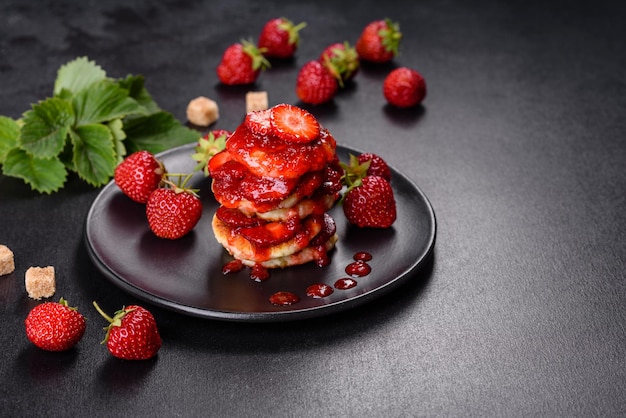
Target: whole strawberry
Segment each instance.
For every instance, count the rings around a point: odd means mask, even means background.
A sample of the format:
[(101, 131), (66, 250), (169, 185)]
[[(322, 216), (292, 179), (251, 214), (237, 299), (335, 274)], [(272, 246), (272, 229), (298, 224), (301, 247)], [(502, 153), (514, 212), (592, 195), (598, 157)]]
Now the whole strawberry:
[(129, 197), (133, 200), (140, 203), (146, 203), (151, 193), (158, 187), (162, 180), (165, 173), (165, 169), (162, 163), (150, 152), (143, 150), (134, 153), (125, 158), (116, 168), (114, 174), (114, 180), (117, 186)]
[(307, 24), (303, 22), (296, 25), (287, 18), (282, 17), (269, 20), (264, 26), (259, 37), (258, 43), (258, 47), (265, 50), (264, 55), (268, 57), (284, 59), (293, 57), (299, 45), (300, 37), (299, 33)]
[(391, 105), (402, 108), (406, 108), (416, 106), (422, 102), (426, 95), (426, 85), (424, 77), (416, 71), (406, 67), (400, 67), (390, 72), (385, 79), (383, 85), (383, 93), (385, 98)]
[(26, 333), (29, 340), (38, 347), (44, 350), (51, 351), (64, 351), (73, 347), (81, 340), (86, 328), (85, 318), (80, 314), (76, 308), (71, 308), (62, 297), (59, 302), (47, 302), (36, 306), (30, 311), (25, 320)]
[(399, 46), (402, 36), (398, 24), (387, 19), (370, 22), (364, 29), (355, 45), (357, 53), (362, 60), (369, 61), (375, 63), (385, 63), (391, 61), (398, 53)]
[(155, 319), (151, 313), (141, 306), (133, 305), (123, 308), (115, 313), (114, 317), (112, 318), (102, 311), (95, 301), (93, 302), (94, 308), (110, 323), (105, 329), (107, 332), (104, 340), (110, 353), (117, 358), (128, 360), (145, 360), (154, 357), (160, 349), (162, 342)]
[(255, 83), (261, 71), (269, 67), (269, 63), (263, 55), (264, 50), (257, 48), (251, 41), (242, 40), (241, 43), (237, 43), (230, 46), (226, 49), (217, 68), (217, 74), (219, 79), (223, 84), (230, 85), (242, 85)]
[(335, 78), (323, 64), (318, 61), (314, 60), (306, 63), (302, 66), (297, 76), (296, 83), (296, 94), (302, 102), (315, 105), (325, 103), (331, 101), (337, 93), (339, 87), (337, 78)]
[(201, 217), (203, 207), (199, 198), (194, 191), (183, 187), (174, 186), (171, 188), (158, 188), (151, 194), (146, 206), (146, 214), (149, 226), (155, 235), (161, 238), (172, 239), (177, 239), (182, 237), (189, 233), (195, 226)]
[(369, 165), (366, 172), (370, 176), (378, 176), (383, 178), (388, 181), (391, 181), (391, 171), (388, 165), (385, 160), (381, 157), (375, 154), (371, 153), (363, 153), (358, 156), (359, 163), (364, 163), (369, 161)]
[(360, 64), (359, 57), (354, 47), (352, 47), (347, 41), (343, 43), (334, 43), (325, 48), (321, 54), (318, 60), (324, 64), (329, 70), (339, 81), (340, 86), (344, 86), (349, 81), (353, 79), (360, 69)]
[(343, 210), (348, 222), (359, 227), (380, 228), (389, 228), (395, 221), (397, 216), (395, 199), (392, 187), (389, 182), (381, 177), (375, 176), (366, 176), (345, 193), (343, 204)]

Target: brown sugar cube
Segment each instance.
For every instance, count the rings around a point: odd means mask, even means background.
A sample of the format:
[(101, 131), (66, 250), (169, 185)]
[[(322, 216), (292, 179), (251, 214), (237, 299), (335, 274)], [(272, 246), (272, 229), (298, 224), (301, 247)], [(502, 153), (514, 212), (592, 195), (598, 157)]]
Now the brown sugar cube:
[(190, 101), (186, 112), (188, 121), (197, 126), (208, 126), (215, 122), (219, 117), (219, 109), (216, 102), (206, 97), (200, 96)]
[(14, 259), (14, 255), (12, 251), (6, 246), (0, 244), (0, 276), (5, 275), (12, 273), (15, 269)]
[(268, 108), (268, 96), (267, 92), (263, 91), (255, 92), (251, 91), (251, 92), (246, 93), (246, 112), (250, 112), (254, 111), (265, 110)]
[(25, 274), (25, 285), (29, 297), (39, 300), (39, 299), (51, 297), (55, 292), (55, 271), (53, 266), (48, 266), (46, 267), (30, 267)]

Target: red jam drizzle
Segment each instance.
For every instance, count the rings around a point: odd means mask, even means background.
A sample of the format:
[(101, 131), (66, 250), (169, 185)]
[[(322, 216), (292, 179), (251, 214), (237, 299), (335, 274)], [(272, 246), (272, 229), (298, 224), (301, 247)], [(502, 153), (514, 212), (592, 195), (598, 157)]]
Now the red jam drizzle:
[(261, 282), (267, 280), (270, 276), (269, 270), (261, 265), (260, 264), (256, 264), (251, 268), (250, 277), (251, 279), (256, 282)]
[(349, 275), (353, 277), (363, 277), (367, 275), (372, 271), (370, 265), (363, 261), (356, 261), (351, 263), (346, 267), (345, 272)]
[(353, 259), (357, 261), (365, 261), (363, 262), (371, 261), (373, 257), (372, 256), (371, 254), (367, 252), (362, 251), (354, 254)]
[(237, 272), (242, 270), (243, 268), (243, 263), (239, 260), (232, 260), (224, 265), (222, 269), (222, 272), (224, 275)]
[(320, 246), (317, 250), (316, 259), (315, 257), (315, 262), (318, 267), (324, 267), (330, 264), (330, 258), (327, 253), (326, 249), (322, 246)]
[(330, 286), (322, 283), (317, 283), (310, 286), (306, 289), (306, 295), (313, 298), (323, 298), (328, 296), (333, 293), (334, 289)]
[(280, 291), (273, 294), (269, 299), (270, 303), (276, 306), (288, 306), (298, 302), (300, 300), (298, 296), (291, 292), (284, 291)]
[(346, 290), (354, 287), (357, 285), (357, 281), (351, 278), (344, 278), (337, 280), (334, 285), (334, 287), (340, 290)]
[[(355, 261), (348, 264), (345, 269), (346, 273), (353, 277), (346, 277), (337, 280), (332, 287), (323, 283), (316, 283), (306, 288), (306, 295), (313, 298), (322, 298), (327, 297), (334, 292), (333, 288), (341, 290), (347, 290), (353, 288), (358, 284), (354, 277), (363, 277), (371, 273), (371, 267), (367, 262), (372, 260), (372, 255), (364, 251), (359, 251), (354, 254), (353, 258)], [(280, 291), (273, 294), (269, 299), (270, 303), (276, 306), (290, 306), (300, 301), (300, 299), (296, 294), (286, 291)], [(266, 280), (271, 276), (268, 269), (258, 263), (251, 267), (250, 278), (258, 283)], [(232, 260), (224, 265), (222, 270), (224, 274), (234, 273), (243, 269), (244, 265), (240, 260)], [(317, 253), (316, 264), (321, 267), (328, 265), (330, 260), (323, 246), (318, 246)]]

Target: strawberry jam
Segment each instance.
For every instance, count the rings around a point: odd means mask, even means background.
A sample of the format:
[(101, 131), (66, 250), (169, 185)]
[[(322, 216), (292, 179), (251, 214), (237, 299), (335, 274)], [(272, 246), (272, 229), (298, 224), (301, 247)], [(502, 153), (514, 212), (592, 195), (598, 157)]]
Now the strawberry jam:
[(363, 261), (359, 260), (349, 264), (346, 268), (345, 271), (347, 274), (353, 277), (362, 277), (368, 275), (371, 271), (370, 265)]
[(309, 171), (316, 171), (324, 169), (335, 156), (336, 141), (326, 129), (321, 129), (319, 139), (306, 143), (298, 143), (288, 142), (272, 135), (265, 136), (255, 135), (244, 124), (239, 126), (229, 138), (226, 144), (228, 152), (232, 154), (234, 159), (243, 164), (254, 174), (259, 176), (297, 178)]
[(334, 289), (330, 286), (322, 283), (316, 283), (307, 287), (306, 292), (307, 296), (314, 298), (323, 298), (328, 296), (333, 293)]
[(365, 261), (363, 262), (371, 261), (373, 257), (372, 256), (370, 253), (363, 251), (361, 251), (354, 254), (353, 259), (357, 261)]
[(301, 299), (297, 295), (291, 292), (284, 291), (280, 291), (273, 294), (269, 299), (272, 304), (278, 306), (288, 306), (298, 302)]
[(341, 290), (346, 290), (354, 287), (357, 285), (357, 281), (351, 278), (341, 278), (336, 281), (334, 285), (335, 288)]

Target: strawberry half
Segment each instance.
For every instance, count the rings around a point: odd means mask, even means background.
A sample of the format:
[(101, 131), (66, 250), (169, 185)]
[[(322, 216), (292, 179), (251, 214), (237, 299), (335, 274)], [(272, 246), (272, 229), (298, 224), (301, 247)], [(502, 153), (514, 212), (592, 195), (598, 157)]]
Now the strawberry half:
[(303, 109), (289, 104), (280, 104), (275, 106), (271, 109), (270, 120), (272, 131), (275, 135), (287, 142), (304, 143), (310, 142), (319, 138), (320, 134), (320, 126), (315, 116)]
[(143, 150), (134, 153), (124, 159), (116, 168), (114, 174), (114, 181), (121, 191), (133, 200), (140, 203), (146, 203), (150, 195), (160, 184), (165, 173), (165, 169), (162, 163), (150, 152)]
[(141, 306), (133, 305), (124, 308), (116, 312), (113, 318), (103, 312), (96, 302), (93, 302), (94, 308), (110, 323), (105, 329), (107, 332), (104, 340), (110, 353), (117, 358), (128, 360), (145, 360), (154, 357), (160, 349), (162, 342), (155, 319), (151, 313)]
[(270, 109), (268, 109), (250, 112), (247, 113), (244, 119), (244, 124), (248, 129), (251, 132), (256, 135), (263, 137), (267, 136), (271, 130), (271, 126), (270, 117), (271, 112)]
[(25, 320), (25, 325), (27, 337), (33, 344), (42, 349), (48, 351), (64, 351), (69, 349), (76, 345), (81, 339), (84, 334), (86, 327), (85, 318), (80, 314), (76, 308), (71, 308), (62, 297), (59, 302), (47, 302), (36, 306), (30, 311)]

